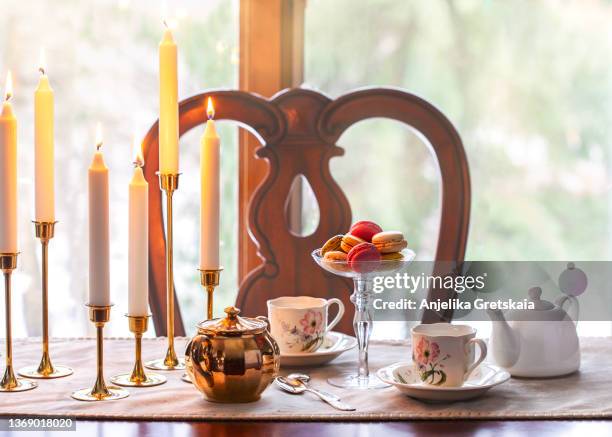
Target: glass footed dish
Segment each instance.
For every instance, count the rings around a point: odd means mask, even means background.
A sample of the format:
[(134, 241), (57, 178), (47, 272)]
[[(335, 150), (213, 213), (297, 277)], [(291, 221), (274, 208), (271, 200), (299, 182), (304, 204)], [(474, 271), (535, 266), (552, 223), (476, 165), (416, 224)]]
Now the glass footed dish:
[(354, 285), (354, 291), (350, 298), (351, 302), (355, 305), (355, 313), (353, 323), (359, 349), (359, 360), (357, 373), (344, 374), (328, 379), (329, 383), (337, 387), (361, 389), (382, 388), (389, 386), (374, 375), (370, 375), (368, 364), (368, 344), (372, 327), (371, 302), (374, 295), (373, 286), (374, 277), (385, 276), (399, 271), (407, 267), (414, 259), (416, 255), (414, 251), (406, 249), (400, 252), (404, 258), (393, 260), (367, 261), (355, 262), (350, 265), (347, 261), (331, 260), (325, 260), (321, 254), (321, 249), (317, 249), (312, 252), (313, 258), (318, 265), (325, 270), (336, 275), (353, 279)]

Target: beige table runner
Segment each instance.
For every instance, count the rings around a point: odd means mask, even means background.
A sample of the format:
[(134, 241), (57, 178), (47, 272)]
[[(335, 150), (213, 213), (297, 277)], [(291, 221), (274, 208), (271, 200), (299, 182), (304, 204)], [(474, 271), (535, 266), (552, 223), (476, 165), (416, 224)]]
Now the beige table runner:
[[(543, 380), (514, 379), (489, 391), (484, 397), (475, 400), (446, 404), (428, 404), (403, 396), (394, 388), (365, 391), (344, 390), (329, 386), (325, 381), (328, 376), (355, 369), (356, 351), (347, 352), (330, 365), (318, 368), (302, 369), (312, 375), (315, 385), (338, 394), (347, 402), (358, 409), (354, 412), (340, 412), (328, 406), (309, 394), (301, 395), (287, 394), (272, 386), (265, 391), (260, 401), (248, 404), (218, 404), (205, 401), (193, 386), (180, 380), (181, 372), (165, 372), (169, 382), (158, 387), (134, 389), (130, 387), (130, 397), (122, 400), (90, 403), (73, 400), (70, 395), (73, 390), (92, 386), (95, 376), (95, 341), (91, 339), (57, 339), (52, 342), (51, 349), (54, 362), (72, 366), (76, 374), (66, 378), (40, 381), (38, 389), (19, 393), (0, 393), (0, 415), (26, 415), (71, 416), (79, 418), (118, 419), (176, 420), (376, 420), (475, 418), (479, 419), (530, 418), (612, 418), (612, 338), (581, 338), (583, 364), (581, 371), (568, 377)], [(133, 341), (125, 339), (105, 340), (106, 377), (131, 370), (133, 355)], [(409, 347), (405, 344), (372, 342), (370, 350), (370, 360), (372, 371), (390, 363), (409, 360)], [(15, 367), (38, 363), (40, 356), (40, 344), (36, 339), (14, 341)], [(165, 351), (166, 339), (146, 339), (143, 344), (145, 360), (160, 357)], [(177, 338), (177, 350), (183, 350), (186, 340)], [(281, 368), (281, 373), (285, 374), (290, 372)]]

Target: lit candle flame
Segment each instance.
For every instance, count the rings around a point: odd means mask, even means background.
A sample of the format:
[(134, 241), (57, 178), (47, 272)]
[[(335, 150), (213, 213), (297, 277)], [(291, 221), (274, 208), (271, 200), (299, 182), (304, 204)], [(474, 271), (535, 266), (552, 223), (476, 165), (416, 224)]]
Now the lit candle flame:
[(135, 155), (133, 164), (137, 167), (143, 167), (144, 165), (144, 159), (143, 155), (142, 144), (138, 142), (138, 139), (136, 134), (134, 134), (132, 140), (132, 150), (134, 151), (134, 155)]
[(213, 119), (215, 114), (215, 112), (211, 97), (208, 97), (207, 102), (207, 115), (209, 120)]
[(171, 31), (176, 29), (178, 25), (178, 19), (176, 16), (172, 18), (169, 16), (168, 9), (166, 1), (165, 0), (162, 4), (161, 12), (162, 20), (164, 26), (167, 30), (171, 30)]
[(167, 1), (163, 0), (161, 4), (161, 14), (163, 23), (165, 28), (169, 29), (168, 20), (168, 10)]
[(5, 92), (5, 96), (4, 100), (7, 101), (12, 98), (13, 92), (12, 79), (12, 75), (10, 71), (8, 71), (7, 74), (6, 79)]
[(96, 126), (96, 149), (99, 151), (103, 144), (102, 133), (102, 126), (100, 122), (98, 122)]
[(39, 64), (39, 70), (42, 75), (44, 75), (46, 71), (46, 59), (44, 47), (40, 49)]

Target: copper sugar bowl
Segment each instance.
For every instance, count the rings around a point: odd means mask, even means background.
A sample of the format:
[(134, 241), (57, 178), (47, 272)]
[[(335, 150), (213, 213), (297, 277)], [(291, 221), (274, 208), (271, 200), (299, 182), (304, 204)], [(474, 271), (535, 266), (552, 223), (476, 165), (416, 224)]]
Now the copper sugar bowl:
[(277, 375), (280, 367), (280, 351), (277, 344), (270, 334), (268, 321), (265, 317), (249, 318), (238, 316), (240, 310), (234, 307), (228, 307), (223, 311), (227, 314), (225, 318), (204, 321), (197, 324), (198, 332), (189, 343), (186, 350), (186, 370), (192, 382), (202, 393), (208, 401), (235, 403), (256, 401)]

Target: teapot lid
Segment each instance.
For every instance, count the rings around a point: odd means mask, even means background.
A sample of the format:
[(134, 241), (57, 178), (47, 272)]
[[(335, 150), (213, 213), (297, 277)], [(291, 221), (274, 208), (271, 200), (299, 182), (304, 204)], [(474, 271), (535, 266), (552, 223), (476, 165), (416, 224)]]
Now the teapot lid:
[(534, 305), (534, 310), (541, 311), (552, 310), (550, 309), (556, 308), (554, 304), (548, 301), (541, 299), (542, 291), (541, 287), (533, 287), (528, 290), (529, 299)]
[(197, 325), (199, 330), (203, 333), (208, 334), (217, 335), (221, 334), (239, 336), (243, 334), (255, 334), (264, 331), (267, 327), (267, 322), (264, 318), (260, 319), (254, 318), (239, 317), (240, 309), (230, 306), (223, 309), (227, 316), (223, 318), (213, 319), (201, 322)]
[(534, 287), (528, 290), (528, 301), (533, 304), (533, 308), (525, 309), (514, 309), (509, 311), (505, 318), (508, 320), (519, 321), (560, 321), (568, 319), (567, 314), (563, 308), (548, 301), (541, 298), (542, 290), (540, 287)]

